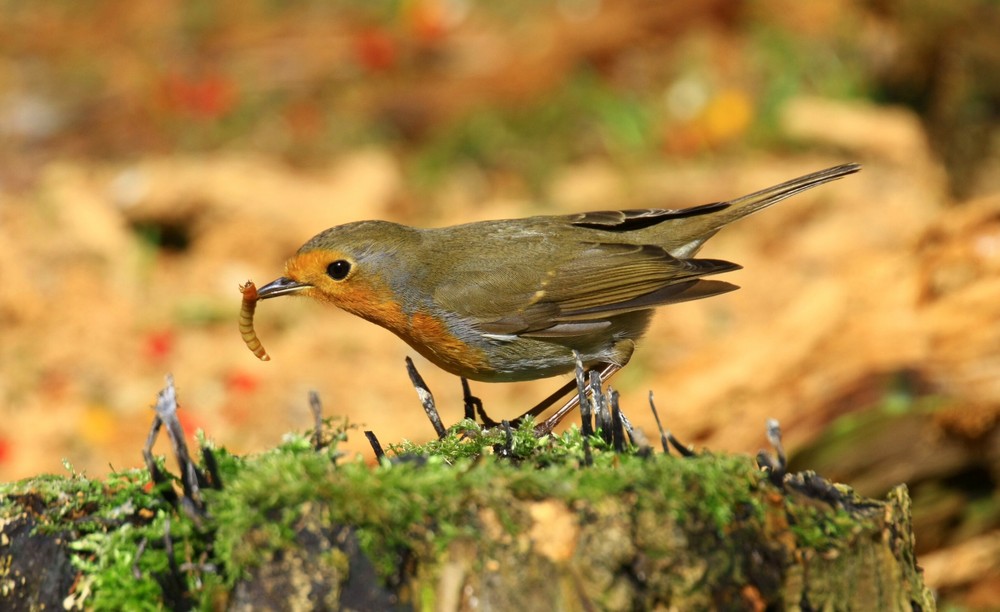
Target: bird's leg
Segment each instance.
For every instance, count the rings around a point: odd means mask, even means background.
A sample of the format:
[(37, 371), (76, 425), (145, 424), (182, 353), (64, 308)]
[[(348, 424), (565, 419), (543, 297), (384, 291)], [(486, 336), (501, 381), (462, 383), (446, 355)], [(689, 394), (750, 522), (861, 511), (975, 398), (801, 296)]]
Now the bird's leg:
[(484, 427), (491, 428), (502, 425), (500, 421), (496, 421), (489, 417), (485, 410), (481, 399), (473, 395), (468, 381), (465, 377), (461, 377), (463, 392), (464, 414), (464, 418), (475, 421), (477, 414)]
[[(569, 400), (552, 415), (534, 428), (537, 435), (544, 435), (550, 433), (561, 421), (571, 411), (580, 403), (580, 393), (575, 393)], [(520, 418), (531, 413), (533, 417), (547, 408), (572, 387), (576, 386), (576, 379), (542, 402), (543, 406), (539, 411), (537, 406)], [(622, 368), (616, 364), (605, 364), (598, 374), (602, 385)]]
[[(575, 384), (575, 381), (571, 381), (557, 390), (534, 407), (513, 420), (509, 421), (510, 425), (515, 428), (519, 426), (523, 419), (529, 416), (536, 416), (543, 412), (554, 404), (561, 398), (567, 394)], [(496, 427), (502, 423), (489, 418), (483, 407), (481, 400), (475, 397), (466, 397), (466, 415), (473, 405), (485, 427)], [(470, 406), (470, 399), (477, 403)]]
[(560, 399), (576, 387), (575, 379), (565, 384), (535, 406), (510, 422), (511, 426), (517, 428), (526, 417), (536, 417), (556, 403)]
[(482, 416), (485, 424), (488, 419), (485, 413), (481, 399), (472, 394), (470, 385), (467, 378), (461, 376), (461, 383), (463, 391), (464, 415), (464, 419), (475, 420), (477, 412)]
[[(574, 379), (569, 381), (535, 406), (518, 417), (510, 421), (510, 425), (516, 429), (525, 418), (538, 416), (572, 391), (577, 388), (577, 381)], [(555, 413), (535, 428), (537, 434), (543, 435), (551, 432), (569, 412), (579, 404), (580, 400), (579, 393), (575, 393)], [(602, 385), (622, 367), (615, 364), (604, 364), (599, 371), (599, 377)], [(480, 402), (475, 407), (485, 427), (494, 427), (501, 424), (488, 417)], [(466, 400), (467, 412), (469, 407), (468, 397)], [(470, 398), (474, 400), (479, 398)]]

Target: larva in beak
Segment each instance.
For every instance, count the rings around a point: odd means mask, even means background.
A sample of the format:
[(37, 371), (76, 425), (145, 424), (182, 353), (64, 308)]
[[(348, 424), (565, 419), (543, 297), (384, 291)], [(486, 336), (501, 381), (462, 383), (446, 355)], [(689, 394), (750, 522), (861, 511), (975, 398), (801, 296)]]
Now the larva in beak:
[(262, 361), (271, 360), (269, 356), (258, 338), (253, 325), (253, 319), (258, 299), (258, 292), (254, 283), (249, 279), (245, 284), (238, 286), (243, 296), (239, 320), (239, 329), (243, 340), (256, 357)]

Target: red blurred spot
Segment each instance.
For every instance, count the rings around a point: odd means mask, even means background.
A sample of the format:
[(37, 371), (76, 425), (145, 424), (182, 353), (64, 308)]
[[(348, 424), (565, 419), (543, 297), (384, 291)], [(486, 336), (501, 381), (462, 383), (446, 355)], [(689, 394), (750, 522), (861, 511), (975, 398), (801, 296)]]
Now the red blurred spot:
[(0, 437), (0, 463), (3, 463), (9, 459), (11, 452), (12, 447), (10, 442), (4, 437)]
[(235, 85), (225, 76), (214, 73), (193, 77), (174, 73), (165, 77), (161, 86), (162, 97), (166, 107), (175, 112), (200, 119), (216, 119), (229, 113), (236, 105), (237, 97)]
[(228, 376), (227, 385), (231, 392), (242, 393), (251, 393), (257, 390), (260, 382), (258, 377), (243, 371), (235, 371)]
[(397, 51), (396, 44), (385, 30), (374, 28), (367, 28), (358, 34), (354, 42), (355, 52), (361, 64), (368, 70), (373, 72), (386, 71), (395, 66), (397, 58)]
[(168, 357), (173, 350), (175, 345), (175, 333), (171, 330), (157, 330), (146, 335), (144, 342), (144, 351), (149, 359), (155, 361), (160, 361)]
[(188, 411), (178, 410), (177, 413), (178, 420), (184, 432), (185, 436), (190, 438), (201, 426), (200, 422)]

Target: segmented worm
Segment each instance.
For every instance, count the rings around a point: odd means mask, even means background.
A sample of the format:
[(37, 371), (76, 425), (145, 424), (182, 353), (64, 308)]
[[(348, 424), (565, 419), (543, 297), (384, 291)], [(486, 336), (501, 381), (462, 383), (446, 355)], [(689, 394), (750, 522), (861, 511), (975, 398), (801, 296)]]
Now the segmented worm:
[(269, 356), (258, 338), (253, 326), (253, 319), (258, 298), (257, 288), (250, 279), (245, 284), (238, 286), (243, 296), (241, 309), (239, 319), (239, 329), (242, 337), (247, 346), (259, 360), (266, 361), (271, 360)]

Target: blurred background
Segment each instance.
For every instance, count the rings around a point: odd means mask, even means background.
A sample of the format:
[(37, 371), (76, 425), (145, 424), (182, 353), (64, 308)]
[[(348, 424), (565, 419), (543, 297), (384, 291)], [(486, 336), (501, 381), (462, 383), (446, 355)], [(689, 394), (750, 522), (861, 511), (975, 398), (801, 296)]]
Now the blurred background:
[[(237, 333), (238, 284), (251, 277), (260, 285), (282, 275), (283, 262), (304, 241), (326, 227), (369, 217), (427, 226), (483, 219), (613, 208), (682, 207), (735, 197), (836, 163), (860, 161), (864, 172), (805, 194), (734, 225), (709, 242), (702, 254), (746, 266), (726, 279), (744, 287), (736, 293), (662, 309), (630, 365), (613, 380), (631, 421), (653, 433), (646, 395), (653, 389), (668, 428), (700, 449), (753, 453), (765, 445), (765, 418), (780, 419), (796, 469), (813, 469), (876, 496), (900, 481), (910, 485), (921, 565), (947, 604), (964, 609), (1000, 609), (1000, 4), (992, 0), (891, 0), (650, 2), (638, 0), (320, 2), (109, 0), (35, 2), (0, 0), (0, 481), (71, 468), (94, 476), (139, 464), (156, 394), (168, 372), (176, 377), (185, 425), (240, 453), (279, 444), (284, 432), (310, 428), (307, 391), (318, 390), (326, 413), (373, 430), (384, 444), (433, 436), (402, 365), (410, 349), (383, 329), (306, 300), (269, 300), (258, 307), (257, 330), (273, 361), (257, 362)], [(563, 382), (553, 379), (529, 384), (473, 385), (494, 418), (514, 417)], [(417, 359), (447, 422), (462, 416), (460, 381)], [(371, 454), (358, 430), (347, 449)]]

